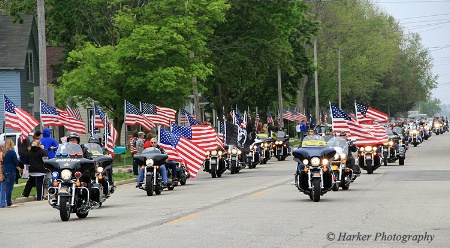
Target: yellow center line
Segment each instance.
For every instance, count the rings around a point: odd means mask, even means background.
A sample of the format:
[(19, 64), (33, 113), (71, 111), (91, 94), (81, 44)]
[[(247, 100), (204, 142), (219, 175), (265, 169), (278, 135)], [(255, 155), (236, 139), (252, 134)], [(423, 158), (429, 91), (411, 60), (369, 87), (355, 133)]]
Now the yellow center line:
[(191, 214), (180, 218), (169, 222), (166, 223), (168, 224), (175, 224), (182, 221), (192, 218), (200, 214), (198, 213), (193, 213), (195, 214)]
[(258, 192), (256, 193), (251, 195), (251, 196), (255, 196), (256, 197), (267, 193), (267, 191), (260, 191), (262, 192)]

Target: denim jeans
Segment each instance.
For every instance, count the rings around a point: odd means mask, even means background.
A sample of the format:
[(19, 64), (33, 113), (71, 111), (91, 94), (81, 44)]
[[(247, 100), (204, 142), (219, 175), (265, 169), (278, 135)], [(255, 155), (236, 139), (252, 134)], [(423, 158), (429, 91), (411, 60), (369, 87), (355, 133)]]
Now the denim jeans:
[(7, 207), (12, 205), (12, 192), (14, 185), (15, 181), (16, 173), (6, 172), (8, 173), (4, 173), (5, 178), (4, 183), (5, 181), (6, 202)]
[[(161, 165), (158, 170), (161, 175), (162, 179), (166, 184), (167, 182), (167, 173), (166, 169), (164, 165)], [(142, 183), (144, 179), (145, 173), (145, 169), (140, 168), (137, 182), (140, 183)]]
[[(5, 181), (1, 181), (0, 184), (0, 208), (2, 208), (6, 207), (6, 198)], [(0, 173), (2, 173), (1, 170)]]
[(177, 177), (177, 166), (176, 162), (172, 161), (170, 161), (167, 163), (168, 167), (169, 165), (172, 171), (172, 178), (173, 178)]

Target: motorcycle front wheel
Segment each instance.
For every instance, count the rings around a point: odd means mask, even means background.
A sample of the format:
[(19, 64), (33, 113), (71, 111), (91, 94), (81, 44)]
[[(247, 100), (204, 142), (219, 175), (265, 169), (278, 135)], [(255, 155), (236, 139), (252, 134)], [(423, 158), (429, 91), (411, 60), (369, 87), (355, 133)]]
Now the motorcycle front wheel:
[(150, 176), (146, 176), (146, 183), (145, 187), (147, 194), (147, 196), (152, 196), (154, 191), (153, 178), (153, 177), (149, 175)]
[(70, 218), (71, 208), (70, 210), (69, 197), (67, 196), (61, 196), (60, 199), (60, 204), (59, 209), (60, 213), (60, 217), (62, 221), (68, 221)]
[(320, 195), (321, 189), (320, 182), (320, 178), (314, 178), (312, 184), (313, 185), (312, 192), (311, 191), (312, 197), (314, 202), (319, 202), (320, 200)]

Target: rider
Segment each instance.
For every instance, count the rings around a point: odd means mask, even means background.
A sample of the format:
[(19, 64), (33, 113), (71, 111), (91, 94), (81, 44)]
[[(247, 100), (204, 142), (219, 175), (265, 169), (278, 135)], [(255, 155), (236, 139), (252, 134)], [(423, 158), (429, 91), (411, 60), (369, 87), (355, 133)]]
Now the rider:
[[(360, 166), (355, 163), (355, 159), (353, 156), (352, 152), (356, 152), (357, 151), (357, 147), (350, 142), (348, 151), (346, 165), (350, 167), (356, 175), (361, 173)], [(341, 131), (339, 136), (344, 139), (349, 140), (345, 131)]]
[[(107, 152), (106, 148), (102, 148), (100, 139), (98, 135), (94, 134), (89, 138), (88, 143), (91, 144), (91, 149), (96, 147), (94, 146), (98, 146), (103, 153), (103, 155), (108, 156), (108, 152)], [(111, 185), (114, 185), (113, 171), (112, 166), (109, 166), (108, 173), (109, 176), (110, 174), (110, 178), (108, 178), (108, 181), (111, 182)], [(107, 194), (107, 187), (104, 186), (105, 194)], [(114, 187), (112, 187), (111, 190), (112, 193), (114, 191)]]
[(78, 144), (81, 146), (83, 153), (83, 157), (88, 159), (92, 158), (92, 153), (82, 144), (80, 144), (80, 136), (76, 133), (72, 133), (67, 136), (67, 141), (71, 143)]
[(322, 138), (317, 134), (315, 133), (314, 129), (310, 129), (308, 130), (308, 134), (307, 136), (309, 140), (318, 140)]
[[(167, 185), (167, 173), (165, 165), (160, 165), (158, 170), (161, 175), (163, 181), (162, 183), (163, 187), (166, 187)], [(137, 183), (136, 188), (138, 188), (142, 187), (143, 179), (144, 181), (144, 176), (145, 172), (143, 168), (140, 168)], [(157, 142), (156, 138), (152, 138), (151, 141), (151, 146), (160, 150), (161, 154), (165, 154), (166, 153), (165, 150), (158, 145)], [(151, 148), (146, 148), (149, 149)]]

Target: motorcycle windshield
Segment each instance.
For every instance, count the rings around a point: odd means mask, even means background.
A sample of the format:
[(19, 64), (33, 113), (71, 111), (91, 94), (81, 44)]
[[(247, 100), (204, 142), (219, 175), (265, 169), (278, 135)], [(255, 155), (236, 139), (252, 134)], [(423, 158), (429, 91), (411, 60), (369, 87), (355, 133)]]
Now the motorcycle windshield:
[(317, 135), (313, 134), (315, 135), (311, 135), (305, 136), (302, 143), (302, 147), (324, 147), (326, 146), (326, 142), (322, 136)]
[(56, 151), (57, 156), (59, 153), (60, 155), (65, 154), (74, 154), (83, 153), (81, 146), (78, 144), (68, 142), (68, 143), (58, 146), (57, 153)]
[(334, 148), (337, 152), (339, 154), (348, 154), (348, 143), (346, 139), (339, 137), (334, 137), (327, 141), (327, 147), (329, 147)]
[(102, 147), (98, 144), (94, 143), (88, 143), (84, 145), (93, 155), (103, 155), (103, 151)]
[(285, 140), (286, 133), (283, 131), (278, 131), (277, 134), (277, 140)]

